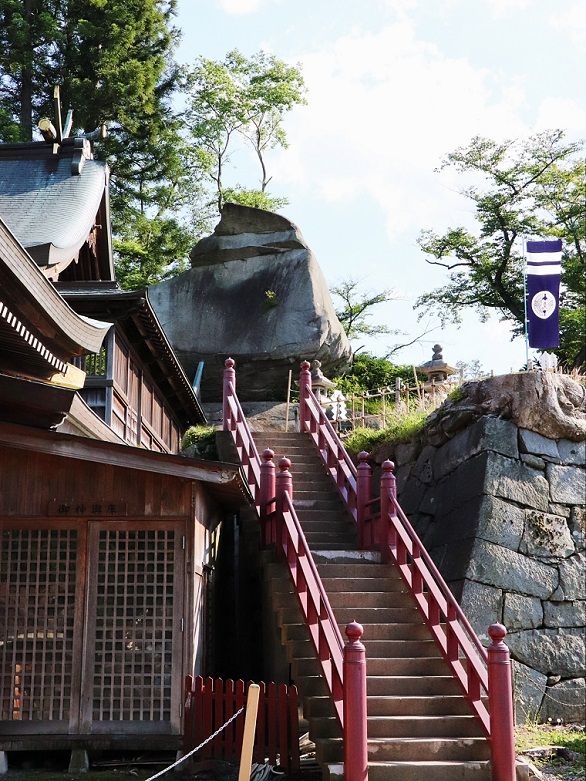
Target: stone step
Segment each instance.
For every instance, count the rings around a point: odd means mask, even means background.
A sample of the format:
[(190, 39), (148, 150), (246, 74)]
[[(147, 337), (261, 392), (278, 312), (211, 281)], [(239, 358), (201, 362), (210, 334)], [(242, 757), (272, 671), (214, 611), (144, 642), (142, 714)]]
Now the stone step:
[(334, 609), (338, 607), (359, 607), (363, 606), (368, 608), (401, 606), (410, 604), (410, 598), (402, 592), (397, 590), (393, 591), (389, 589), (388, 591), (351, 592), (343, 591), (331, 592), (327, 594), (331, 605)]
[[(403, 624), (416, 625), (421, 620), (416, 608), (410, 606), (402, 607), (369, 608), (357, 607), (338, 607), (334, 609), (334, 613), (340, 625), (344, 626), (354, 620), (364, 625), (405, 623)], [(301, 614), (297, 608), (283, 608), (279, 611), (278, 618), (279, 625), (299, 623)]]
[(327, 593), (340, 592), (350, 593), (355, 592), (399, 592), (405, 589), (403, 582), (398, 578), (360, 577), (325, 577), (320, 573), (322, 582)]
[[(367, 711), (369, 716), (404, 716), (471, 715), (469, 706), (465, 698), (459, 695), (447, 696), (442, 695), (428, 696), (393, 696), (371, 695), (367, 697)], [(330, 716), (334, 715), (332, 699), (328, 696), (306, 698), (304, 712), (308, 718), (322, 715)]]
[[(445, 737), (459, 738), (472, 737), (482, 737), (482, 729), (478, 720), (470, 715), (452, 715), (430, 716), (425, 715), (373, 716), (368, 715), (367, 720), (367, 733), (369, 738), (418, 737), (440, 738)], [(324, 717), (309, 717), (309, 730), (312, 741), (321, 738), (339, 736), (340, 728), (337, 720), (334, 716)]]
[[(491, 771), (488, 761), (452, 762), (433, 761), (423, 762), (369, 762), (369, 781), (422, 781), (426, 780), (431, 781), (491, 781)], [(324, 769), (324, 780), (329, 781), (344, 781), (343, 764), (329, 764)]]
[(315, 544), (323, 545), (330, 541), (336, 545), (341, 544), (347, 547), (353, 544), (354, 540), (353, 536), (347, 532), (345, 534), (342, 530), (336, 531), (307, 531), (304, 529), (304, 535), (311, 549), (312, 545)]
[(367, 695), (408, 696), (445, 695), (449, 696), (459, 694), (460, 690), (457, 682), (452, 675), (397, 675), (391, 676), (371, 675), (367, 676)]
[(353, 578), (358, 577), (367, 578), (374, 577), (388, 579), (401, 580), (401, 576), (394, 566), (373, 562), (361, 562), (329, 563), (321, 561), (316, 564), (321, 577), (333, 578), (346, 577)]
[[(404, 658), (367, 658), (367, 676), (444, 676), (449, 675), (449, 670), (445, 661), (440, 657)], [(305, 676), (313, 676), (321, 674), (321, 667), (317, 659), (313, 657), (292, 658), (291, 663), (293, 671), (293, 676), (296, 680)]]
[[(368, 640), (363, 637), (362, 640), (365, 646), (367, 659), (377, 659), (426, 657), (430, 658), (440, 655), (440, 652), (432, 639), (418, 640), (382, 640), (378, 639)], [(288, 651), (292, 658), (306, 658), (314, 652), (312, 642), (308, 639), (295, 639), (288, 642)]]
[[(380, 739), (372, 738), (368, 740), (368, 751), (369, 761), (421, 762), (430, 761), (446, 761), (450, 762), (473, 761), (485, 761), (490, 759), (490, 743), (483, 737), (472, 737), (414, 738), (388, 738)], [(343, 761), (343, 742), (341, 738), (316, 739), (316, 751), (318, 762)], [(436, 781), (433, 777), (428, 781)]]
[[(390, 623), (366, 624), (359, 620), (364, 629), (363, 639), (368, 640), (418, 640), (425, 641), (429, 640), (429, 633), (424, 624)], [(305, 639), (309, 637), (307, 625), (298, 619), (297, 623), (289, 623), (281, 625), (281, 632), (282, 642), (300, 639)], [(345, 638), (345, 628), (354, 618), (345, 623), (338, 624), (341, 634)]]
[(309, 492), (294, 492), (294, 499), (293, 503), (295, 510), (317, 510), (336, 511), (343, 515), (343, 508), (341, 502), (337, 497), (319, 492)]

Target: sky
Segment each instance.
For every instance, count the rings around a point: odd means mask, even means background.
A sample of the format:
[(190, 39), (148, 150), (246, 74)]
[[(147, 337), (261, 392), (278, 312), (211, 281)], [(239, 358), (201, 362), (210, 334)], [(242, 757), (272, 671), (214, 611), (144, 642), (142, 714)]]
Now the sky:
[[(447, 271), (427, 264), (416, 240), (422, 228), (442, 232), (452, 226), (474, 227), (473, 208), (460, 193), (465, 182), (450, 170), (436, 171), (446, 155), (478, 134), (495, 139), (524, 138), (543, 129), (564, 128), (572, 139), (586, 137), (586, 3), (569, 0), (179, 0), (177, 23), (183, 34), (176, 59), (187, 64), (199, 56), (220, 60), (234, 47), (249, 57), (261, 49), (301, 68), (308, 91), (306, 106), (297, 107), (284, 118), (289, 148), (271, 152), (268, 158), (272, 194), (289, 199), (282, 212), (298, 226), (315, 254), (330, 287), (348, 278), (359, 280), (364, 293), (393, 288), (396, 299), (373, 309), (373, 320), (405, 334), (358, 342), (378, 355), (438, 324), (434, 317), (418, 321), (412, 305), (419, 295), (447, 282)], [(393, 356), (395, 361), (416, 365), (430, 359), (434, 342), (441, 343), (448, 363), (480, 361), (484, 371), (498, 374), (520, 369), (526, 359), (524, 338), (511, 339), (510, 324), (493, 317), (482, 325), (474, 313), (466, 313), (462, 325), (433, 329), (423, 340)], [(233, 158), (232, 182), (254, 187), (256, 173), (243, 152)]]

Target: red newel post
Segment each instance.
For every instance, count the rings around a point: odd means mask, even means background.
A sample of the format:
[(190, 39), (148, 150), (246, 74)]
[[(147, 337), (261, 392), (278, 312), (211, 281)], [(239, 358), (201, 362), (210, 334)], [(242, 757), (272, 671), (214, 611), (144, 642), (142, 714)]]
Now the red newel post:
[(228, 398), (231, 393), (230, 384), (235, 390), (236, 384), (235, 361), (231, 358), (226, 358), (225, 365), (223, 383), (223, 430), (226, 431), (231, 430), (230, 425), (230, 410), (228, 402)]
[(275, 453), (267, 447), (262, 454), (262, 460), (260, 466), (260, 482), (259, 491), (260, 513), (262, 528), (262, 545), (267, 546), (274, 542), (274, 534), (269, 533), (274, 526), (274, 519), (269, 519), (270, 514), (275, 510), (274, 501), (276, 493), (276, 471), (273, 459)]
[(291, 461), (285, 457), (279, 460), (279, 471), (276, 476), (277, 519), (276, 530), (276, 541), (277, 551), (280, 556), (283, 552), (283, 517), (284, 507), (283, 494), (287, 493), (292, 501), (293, 497), (293, 482), (290, 470)]
[(301, 369), (299, 379), (299, 408), (300, 432), (306, 432), (306, 423), (309, 422), (309, 416), (307, 408), (307, 402), (308, 390), (311, 390), (312, 384), (311, 378), (310, 363), (304, 360), (301, 364)]
[[(360, 549), (365, 549), (370, 541), (366, 540), (365, 519), (368, 513), (368, 504), (372, 497), (372, 467), (368, 464), (369, 453), (362, 451), (358, 454), (357, 481), (356, 485), (357, 497), (357, 512), (358, 534), (359, 545)], [(372, 537), (372, 528), (371, 530), (371, 539)]]
[(509, 649), (504, 641), (507, 631), (503, 624), (495, 623), (487, 629), (492, 642), (488, 647), (488, 682), (492, 761), (492, 781), (516, 781), (516, 761), (514, 739), (514, 727), (512, 673)]
[(394, 530), (390, 524), (390, 517), (395, 514), (395, 507), (390, 497), (396, 498), (396, 479), (394, 473), (394, 463), (389, 460), (385, 460), (382, 465), (382, 472), (380, 488), (380, 505), (381, 509), (380, 518), (380, 525), (376, 533), (376, 542), (381, 552), (383, 561), (388, 560), (389, 556), (388, 548), (392, 538), (393, 540)]
[(343, 705), (344, 732), (343, 736), (344, 752), (344, 781), (368, 781), (367, 711), (366, 666), (365, 648), (361, 640), (363, 633), (363, 627), (355, 621), (346, 626), (345, 632), (349, 642), (344, 646), (343, 665), (343, 678), (344, 682)]

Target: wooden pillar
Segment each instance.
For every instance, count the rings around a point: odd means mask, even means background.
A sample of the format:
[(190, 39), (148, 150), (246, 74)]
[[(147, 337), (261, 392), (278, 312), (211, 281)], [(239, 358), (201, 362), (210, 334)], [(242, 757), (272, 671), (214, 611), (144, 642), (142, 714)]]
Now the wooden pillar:
[(360, 549), (364, 550), (373, 542), (372, 523), (370, 527), (370, 536), (367, 538), (365, 526), (365, 518), (367, 517), (369, 510), (368, 504), (372, 497), (372, 469), (368, 461), (369, 453), (365, 451), (361, 451), (358, 455), (358, 460), (356, 489), (357, 493), (357, 508), (358, 540)]
[(283, 514), (285, 506), (283, 499), (283, 495), (287, 493), (292, 501), (293, 497), (293, 482), (290, 470), (291, 461), (285, 457), (280, 459), (279, 464), (279, 471), (276, 476), (277, 519), (276, 520), (276, 543), (278, 555), (282, 555), (283, 551), (284, 536), (283, 529)]
[(355, 621), (346, 626), (345, 631), (348, 641), (344, 648), (343, 665), (343, 713), (344, 775), (345, 781), (368, 781), (367, 709), (366, 664), (365, 648), (361, 640), (363, 633), (363, 627)]
[(301, 364), (301, 369), (299, 379), (299, 395), (300, 399), (299, 404), (300, 431), (304, 433), (307, 431), (306, 425), (309, 421), (309, 416), (307, 408), (307, 401), (308, 391), (310, 391), (312, 386), (310, 367), (309, 361), (303, 361)]
[(376, 531), (376, 542), (381, 552), (382, 560), (386, 562), (389, 558), (389, 544), (396, 539), (396, 533), (390, 522), (390, 517), (395, 514), (395, 507), (390, 497), (396, 498), (396, 481), (394, 473), (394, 463), (389, 460), (385, 460), (382, 465), (382, 472), (380, 488), (380, 504), (381, 510), (379, 527)]
[(231, 430), (230, 409), (228, 402), (228, 398), (232, 391), (230, 388), (231, 384), (235, 391), (236, 384), (235, 361), (231, 358), (226, 358), (225, 365), (223, 383), (223, 430), (226, 431)]
[(492, 781), (516, 781), (516, 760), (514, 740), (514, 729), (512, 671), (509, 649), (504, 641), (507, 631), (503, 624), (495, 623), (487, 629), (492, 642), (488, 647), (488, 682), (491, 746)]
[(260, 466), (260, 481), (259, 494), (262, 542), (263, 548), (275, 543), (274, 522), (274, 516), (275, 504), (274, 500), (276, 493), (276, 486), (275, 465), (273, 460), (274, 452), (270, 448), (266, 448), (262, 454), (262, 460)]

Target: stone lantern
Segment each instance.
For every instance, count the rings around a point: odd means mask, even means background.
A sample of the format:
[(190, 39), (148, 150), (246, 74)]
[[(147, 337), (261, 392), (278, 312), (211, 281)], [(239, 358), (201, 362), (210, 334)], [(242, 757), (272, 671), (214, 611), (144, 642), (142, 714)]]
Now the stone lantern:
[(316, 396), (320, 404), (320, 406), (325, 407), (328, 402), (328, 393), (336, 387), (334, 382), (333, 382), (324, 376), (321, 370), (321, 362), (318, 360), (313, 360), (311, 366), (311, 373), (312, 389)]
[(436, 343), (433, 347), (433, 355), (431, 360), (418, 367), (419, 371), (427, 375), (427, 380), (424, 386), (424, 390), (441, 389), (445, 388), (445, 383), (448, 377), (457, 373), (457, 369), (448, 365), (445, 361), (442, 354), (442, 346)]

